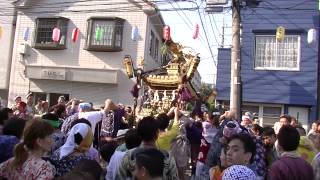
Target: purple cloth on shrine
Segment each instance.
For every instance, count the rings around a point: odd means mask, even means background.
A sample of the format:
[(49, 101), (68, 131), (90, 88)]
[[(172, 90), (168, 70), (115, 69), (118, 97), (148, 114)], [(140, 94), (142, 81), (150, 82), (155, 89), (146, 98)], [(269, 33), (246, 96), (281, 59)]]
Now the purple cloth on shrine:
[(185, 87), (181, 90), (180, 94), (182, 102), (183, 101), (188, 101), (192, 99), (192, 96), (189, 90)]
[(130, 92), (131, 93), (133, 97), (138, 98), (139, 94), (139, 89), (137, 84), (135, 84), (132, 88)]

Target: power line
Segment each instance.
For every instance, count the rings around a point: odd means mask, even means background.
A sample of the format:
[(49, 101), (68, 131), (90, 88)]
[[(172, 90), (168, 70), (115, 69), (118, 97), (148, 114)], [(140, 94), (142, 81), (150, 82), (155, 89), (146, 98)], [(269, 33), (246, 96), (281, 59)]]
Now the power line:
[[(271, 2), (265, 1), (261, 1), (274, 7), (263, 7), (259, 6), (254, 8), (258, 8), (274, 10), (290, 10), (301, 11), (308, 10), (317, 11), (317, 8), (312, 9), (304, 8), (305, 9), (299, 8), (295, 8), (307, 2), (314, 2), (310, 0), (307, 0), (300, 3), (298, 3), (292, 6), (286, 7), (277, 7), (273, 4)], [(49, 9), (56, 8), (61, 8), (61, 6), (56, 6), (61, 4), (64, 8), (67, 4), (74, 4), (74, 2), (68, 1), (66, 2), (48, 3), (36, 4), (32, 3), (28, 5), (24, 5), (23, 7), (18, 7), (18, 9), (27, 9), (36, 7), (41, 8), (51, 8)], [(134, 5), (132, 6), (128, 6), (127, 8), (133, 7), (135, 8), (139, 8), (136, 6), (129, 2), (115, 2), (111, 3), (101, 3), (97, 5)], [(79, 7), (84, 6), (86, 7), (95, 6), (98, 4), (78, 4), (75, 6)], [(185, 10), (195, 10), (198, 8), (183, 8), (179, 7), (180, 11)], [(145, 2), (136, 2), (136, 4), (140, 5), (144, 5), (151, 6), (151, 5)], [(169, 2), (165, 1), (152, 1), (158, 4), (166, 4)], [(6, 8), (2, 8), (2, 10), (12, 10), (16, 8), (14, 7), (4, 7)], [(88, 0), (80, 0), (76, 2), (78, 3), (85, 2), (88, 2)], [(172, 11), (169, 9), (158, 9), (161, 11)], [(100, 2), (101, 1), (105, 2), (105, 0), (94, 0)], [(54, 5), (52, 6), (43, 6), (45, 5)], [(172, 9), (173, 12), (176, 9)], [(191, 1), (186, 1), (189, 2), (193, 2)], [(176, 4), (179, 6), (178, 3)]]
[[(205, 37), (207, 41), (208, 47), (211, 55), (213, 59), (214, 65), (217, 66), (215, 61), (214, 58), (213, 52), (212, 52), (208, 38), (206, 30), (204, 28)], [(199, 15), (202, 26), (203, 28), (204, 26), (204, 25), (200, 12), (199, 8), (198, 11), (198, 15)]]
[[(184, 11), (181, 11), (184, 16), (184, 18), (185, 16), (187, 20), (190, 24), (190, 26), (187, 24), (192, 32), (193, 28), (193, 24), (189, 18)], [(203, 46), (205, 43), (204, 44), (204, 40), (202, 36), (203, 35), (199, 35), (200, 41)], [(181, 10), (181, 9), (180, 5), (176, 2), (176, 6), (177, 5), (179, 10)]]
[[(55, 10), (57, 8), (63, 8), (67, 5), (74, 2), (67, 1), (67, 2), (48, 3), (36, 4), (32, 4), (26, 5), (22, 7), (18, 7), (17, 9), (27, 14), (46, 13), (55, 13), (74, 12), (102, 12), (100, 11), (107, 12), (142, 12), (143, 8), (142, 7), (138, 7), (132, 3), (128, 2), (119, 2), (105, 3), (105, 0), (98, 0), (103, 2), (104, 3), (88, 4), (83, 4), (80, 3), (82, 2), (88, 2), (88, 0), (80, 0), (76, 2), (80, 4), (75, 5), (76, 8), (81, 7), (87, 7), (106, 6), (110, 6), (107, 8), (101, 9), (74, 10), (70, 9), (61, 12), (61, 9)], [(9, 16), (9, 15), (13, 16), (12, 11), (16, 9), (16, 7), (5, 7), (7, 8), (2, 8), (2, 13), (5, 13), (4, 14), (0, 16)], [(180, 11), (193, 11), (197, 10), (197, 8), (179, 8)], [(156, 7), (149, 4), (145, 2), (138, 2), (135, 4), (142, 5), (146, 5), (152, 7)], [(157, 10), (160, 11), (176, 11), (176, 10), (173, 6), (173, 9), (161, 9), (157, 8)], [(158, 2), (160, 4), (166, 4), (169, 2), (163, 1), (155, 1), (153, 2)], [(27, 11), (31, 9), (34, 8), (39, 11), (37, 11), (33, 12)], [(129, 6), (125, 6), (119, 7), (119, 5), (127, 5)], [(114, 6), (117, 5), (116, 7), (109, 7)]]
[[(177, 12), (177, 13), (185, 23), (192, 32), (193, 28), (193, 24), (186, 14), (185, 13), (184, 11), (181, 11), (186, 19), (187, 19), (188, 22), (185, 21), (183, 17), (182, 17), (178, 11)], [(204, 40), (205, 41), (201, 35), (199, 35), (199, 38), (202, 45), (205, 46)], [(180, 5), (176, 2), (177, 7), (178, 5), (178, 10), (182, 10), (181, 9)], [(174, 8), (173, 3), (172, 5), (171, 0), (169, 0), (170, 3), (173, 8)], [(188, 24), (189, 23), (191, 24)]]
[[(66, 13), (82, 13), (103, 12), (140, 12), (144, 11), (131, 3), (118, 3), (102, 3), (98, 4), (98, 5), (102, 6), (111, 5), (127, 5), (129, 6), (119, 7), (115, 7), (104, 9), (98, 9), (76, 10), (65, 10), (61, 12), (61, 9), (57, 10), (54, 10), (54, 8), (63, 8), (66, 4), (75, 3), (73, 2), (67, 1), (69, 2), (53, 3), (31, 4), (18, 8), (23, 11), (18, 13), (20, 14), (24, 14), (24, 12), (29, 15), (33, 14), (48, 13), (61, 13), (61, 14)], [(184, 11), (193, 11), (198, 10), (198, 14), (199, 12), (200, 6), (189, 8), (181, 8), (177, 2), (178, 10), (181, 11), (186, 18), (189, 23), (192, 24), (192, 23)], [(174, 8), (170, 9), (166, 8), (167, 9), (158, 9), (158, 11), (176, 11), (183, 20), (188, 27), (192, 30), (192, 29), (184, 19), (178, 12), (171, 2), (169, 2), (172, 6)], [(17, 15), (10, 12), (6, 12), (6, 10), (14, 9), (9, 7), (1, 10), (4, 10), (0, 16), (9, 16), (9, 14), (13, 16)], [(51, 8), (49, 10), (40, 10), (33, 12), (29, 12), (27, 11), (31, 8), (35, 8), (36, 7), (40, 7), (40, 8), (41, 9), (47, 8)], [(93, 6), (93, 5), (76, 4), (75, 7), (88, 7)], [(205, 35), (208, 43), (208, 39), (206, 29), (204, 28)], [(204, 44), (203, 39), (200, 35), (200, 40), (202, 44)], [(87, 2), (89, 1), (80, 0), (76, 3), (81, 2)], [(201, 15), (200, 16), (202, 27), (204, 27), (203, 24), (202, 20)], [(166, 3), (168, 2), (162, 1), (158, 1), (158, 3)], [(209, 45), (209, 47), (210, 53), (213, 54), (211, 49)], [(62, 4), (64, 5), (63, 7), (59, 6), (56, 5)], [(95, 3), (94, 6), (98, 6)], [(53, 5), (49, 7), (48, 5)]]
[[(221, 32), (220, 34), (219, 29), (217, 25), (213, 14), (212, 16), (213, 22), (217, 30), (219, 35), (221, 35)], [(209, 14), (210, 23), (211, 21), (210, 15)]]
[[(44, 14), (57, 14), (57, 13), (61, 14), (70, 12), (75, 13), (86, 13), (103, 12), (143, 12), (143, 10), (142, 9), (122, 8), (123, 9), (115, 8), (110, 8), (106, 9), (102, 9), (76, 10), (65, 10), (62, 12), (59, 10), (43, 11), (29, 12), (21, 13), (23, 12), (18, 12), (18, 14), (26, 14), (30, 15), (35, 14), (35, 15)], [(198, 9), (196, 8), (182, 8), (184, 9), (180, 9), (180, 11), (195, 11)], [(158, 9), (158, 11), (176, 11), (176, 9)], [(16, 15), (12, 13), (10, 14), (0, 14), (0, 16), (14, 16)]]
[[(191, 21), (185, 13), (186, 12), (181, 11), (191, 25), (192, 26), (193, 25)], [(182, 9), (178, 3), (176, 2), (175, 2), (178, 8), (178, 10)], [(171, 0), (170, 1), (171, 3)]]
[(218, 44), (219, 47), (219, 42), (217, 38), (212, 24), (210, 16), (209, 15), (209, 19), (212, 31), (217, 44)]
[[(207, 36), (207, 33), (205, 29), (208, 29), (206, 19), (205, 11), (203, 11), (204, 20), (204, 24), (207, 26), (205, 28), (202, 23), (202, 26), (204, 29), (205, 36)], [(216, 42), (219, 47), (219, 43), (213, 28), (212, 25), (212, 23), (211, 23), (212, 31)], [(215, 65), (216, 67), (216, 65), (213, 55), (211, 48), (211, 47), (210, 45), (208, 47), (212, 57), (212, 59)], [(201, 15), (199, 13), (200, 19), (202, 21)], [(208, 39), (207, 38), (207, 43), (209, 44), (211, 43), (208, 42)], [(209, 20), (211, 21), (210, 18), (209, 16)], [(209, 30), (208, 31), (209, 33)]]
[[(205, 27), (203, 27), (203, 28), (208, 30), (209, 33), (209, 29), (207, 26), (206, 17), (203, 11), (202, 13), (204, 18), (202, 19), (204, 19), (204, 23)], [(214, 33), (214, 37), (216, 38), (215, 35)], [(217, 38), (216, 41), (217, 43)]]
[[(36, 8), (34, 7), (41, 8), (53, 8), (55, 7), (58, 8), (62, 7), (56, 5), (63, 5), (63, 7), (64, 7), (69, 4), (75, 4), (75, 2), (73, 1), (67, 1), (63, 2), (47, 3), (40, 3), (42, 4), (36, 3), (30, 3), (17, 8), (17, 9), (21, 9)], [(133, 3), (129, 2), (112, 2), (106, 3), (105, 0), (94, 0), (94, 1), (98, 2), (102, 2), (103, 3), (96, 4), (80, 4), (89, 2), (88, 0), (78, 0), (76, 6), (84, 6), (89, 7), (87, 6), (105, 5), (132, 5), (137, 6), (133, 4), (142, 5), (152, 6), (146, 2), (140, 1), (142, 2), (137, 2)], [(166, 4), (168, 2), (164, 1), (154, 1), (154, 2)], [(13, 6), (12, 7), (8, 7), (13, 9), (17, 7)], [(91, 3), (93, 2), (92, 0), (90, 1)]]

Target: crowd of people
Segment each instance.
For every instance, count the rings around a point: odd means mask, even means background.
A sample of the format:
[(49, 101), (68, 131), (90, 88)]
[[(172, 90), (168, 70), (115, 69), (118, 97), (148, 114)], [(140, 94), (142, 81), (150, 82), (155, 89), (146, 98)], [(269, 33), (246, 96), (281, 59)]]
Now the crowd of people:
[(173, 103), (169, 111), (152, 116), (137, 118), (130, 107), (119, 104), (115, 104), (109, 99), (105, 100), (104, 106), (99, 109), (94, 109), (92, 103), (73, 99), (67, 102), (64, 96), (59, 97), (57, 104), (50, 107), (47, 101), (38, 101), (34, 104), (34, 94), (27, 94), (25, 103), (20, 96), (15, 98), (15, 105), (10, 108), (1, 106), (0, 113), (0, 179), (15, 180), (57, 179), (114, 180), (134, 179), (139, 180), (179, 180), (186, 180), (190, 179), (201, 180), (306, 180), (320, 179), (320, 122), (314, 121), (308, 134), (297, 119), (288, 115), (282, 115), (273, 127), (261, 127), (254, 120), (252, 113), (248, 112), (244, 113), (241, 120), (237, 119), (232, 111), (227, 111), (221, 115), (217, 113), (196, 111), (190, 112), (182, 111), (177, 103)]

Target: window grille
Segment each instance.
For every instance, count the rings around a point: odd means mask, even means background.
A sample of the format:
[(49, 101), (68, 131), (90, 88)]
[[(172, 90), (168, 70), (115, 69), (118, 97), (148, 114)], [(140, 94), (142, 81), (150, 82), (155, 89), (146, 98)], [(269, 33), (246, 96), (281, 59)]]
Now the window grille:
[(296, 35), (286, 35), (282, 42), (277, 41), (275, 36), (269, 35), (257, 35), (255, 38), (255, 69), (278, 70), (299, 70), (300, 54), (300, 36)]
[[(116, 17), (93, 17), (88, 20), (88, 31), (87, 35), (86, 48), (87, 50), (96, 51), (120, 51), (122, 50), (123, 28), (124, 24), (124, 20)], [(101, 35), (96, 35), (99, 34)]]
[[(66, 47), (66, 43), (68, 24), (68, 20), (67, 18), (59, 17), (54, 17), (52, 18), (37, 18), (36, 22), (35, 35), (34, 48), (39, 49), (65, 49)], [(57, 42), (53, 42), (52, 37), (53, 29), (56, 28), (56, 27), (60, 29), (60, 40)]]

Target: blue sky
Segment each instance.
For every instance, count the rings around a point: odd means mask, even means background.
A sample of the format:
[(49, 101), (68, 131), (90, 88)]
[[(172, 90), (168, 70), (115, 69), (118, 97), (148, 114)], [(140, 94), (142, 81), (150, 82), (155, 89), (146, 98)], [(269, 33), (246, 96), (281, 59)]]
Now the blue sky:
[[(224, 47), (230, 47), (231, 41), (231, 13), (230, 8), (221, 13), (213, 14), (209, 14), (204, 11), (205, 3), (199, 1), (197, 5), (200, 5), (200, 13), (204, 26), (203, 28), (198, 11), (160, 11), (166, 24), (170, 26), (171, 32), (171, 36), (174, 41), (186, 46), (193, 48), (196, 52), (200, 53), (201, 60), (198, 69), (202, 78), (202, 81), (208, 83), (213, 83), (214, 79), (216, 75), (216, 67), (212, 58), (205, 35), (205, 31), (206, 32), (213, 55), (216, 62), (217, 48), (221, 45), (222, 33), (222, 27), (224, 23), (226, 27), (225, 30), (225, 38)], [(164, 5), (158, 4), (159, 9), (173, 9), (173, 7), (178, 9), (183, 8), (195, 7), (194, 3), (186, 2), (179, 2), (169, 1)], [(199, 31), (199, 36), (197, 39), (193, 39), (192, 36), (194, 29), (196, 23), (200, 26)]]

